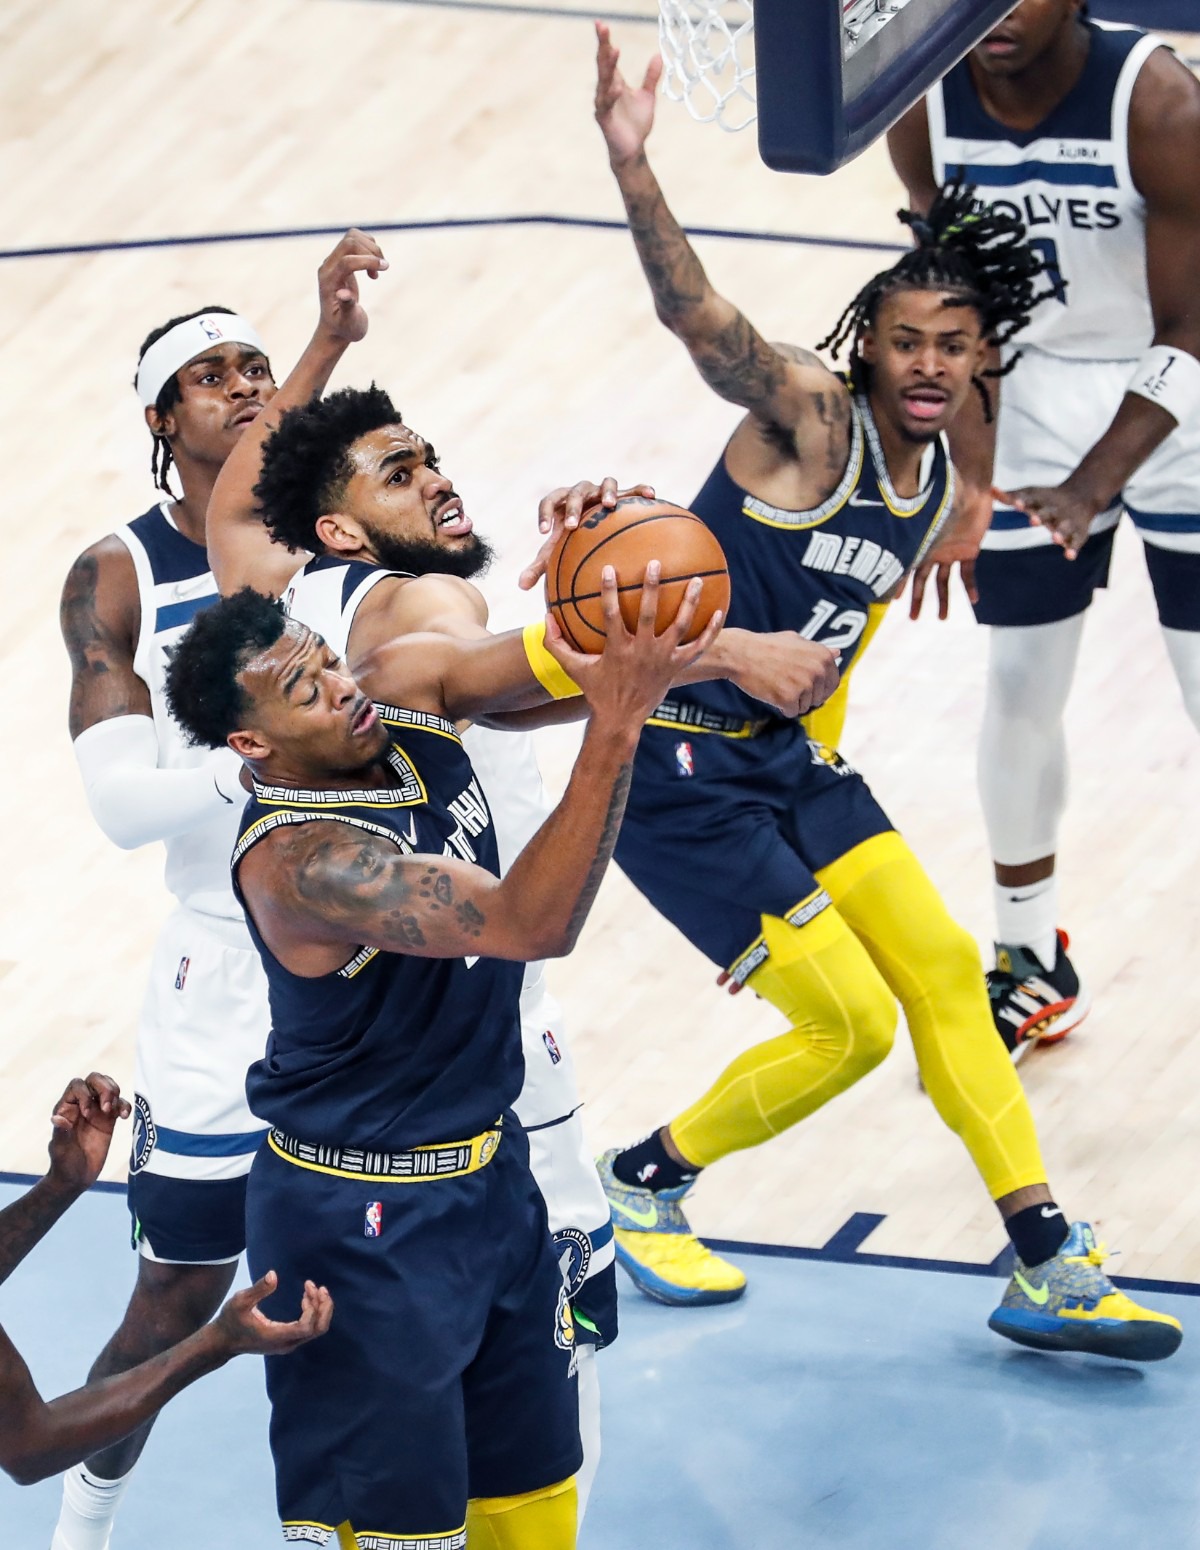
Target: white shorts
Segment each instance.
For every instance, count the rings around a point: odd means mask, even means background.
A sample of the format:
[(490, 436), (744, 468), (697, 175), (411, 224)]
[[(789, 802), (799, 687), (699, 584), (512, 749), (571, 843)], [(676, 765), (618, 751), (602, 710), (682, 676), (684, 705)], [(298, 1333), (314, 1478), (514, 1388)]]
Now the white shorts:
[(180, 907), (166, 920), (156, 943), (138, 1031), (135, 1061), (135, 1112), (130, 1171), (190, 1181), (228, 1180), (246, 1175), (266, 1129), (246, 1107), (245, 1078), (249, 1064), (263, 1056), (270, 1027), (266, 978), (244, 923), (207, 916)]
[[(1064, 481), (1103, 434), (1115, 415), (1137, 363), (1130, 361), (1075, 361), (1031, 349), (1025, 351), (1012, 372), (1001, 379), (995, 475), (995, 485), (1005, 490), (1024, 485), (1056, 485)], [(1148, 545), (1194, 553), (1200, 552), (1200, 422), (1200, 418), (1175, 430), (1130, 478), (1118, 504), (1092, 522), (1093, 535), (1116, 526), (1123, 505)], [(1000, 508), (984, 542), (985, 549), (1037, 548), (1052, 541), (1046, 531), (1010, 509)]]
[(531, 1169), (545, 1200), (550, 1228), (583, 1337), (607, 1346), (616, 1336), (615, 1256), (610, 1211), (584, 1132), (572, 1061), (565, 1042), (561, 1009), (545, 988), (541, 964), (530, 967), (520, 1001), (526, 1080), (515, 1109), (528, 1137)]

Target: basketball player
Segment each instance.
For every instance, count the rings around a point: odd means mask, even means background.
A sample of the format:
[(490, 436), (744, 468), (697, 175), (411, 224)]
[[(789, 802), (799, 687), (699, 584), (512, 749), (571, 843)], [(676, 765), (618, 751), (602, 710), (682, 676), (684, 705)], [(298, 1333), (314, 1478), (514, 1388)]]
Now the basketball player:
[[(1004, 384), (997, 435), (970, 406), (951, 434), (956, 458), (980, 494), (973, 531), (957, 533), (955, 552), (930, 555), (931, 562), (975, 553), (976, 617), (990, 629), (988, 683), (979, 751), (979, 787), (994, 860), (997, 927), (996, 967), (988, 977), (995, 1024), (1010, 1050), (1061, 1038), (1082, 1021), (1090, 1005), (1058, 927), (1057, 838), (1068, 786), (1063, 716), (1092, 594), (1107, 583), (1116, 525), (1126, 509), (1141, 537), (1167, 649), (1188, 713), (1200, 725), (1200, 312), (1195, 289), (1200, 260), (1200, 83), (1160, 40), (1134, 29), (1092, 23), (1081, 0), (1026, 0), (888, 134), (892, 157), (916, 210), (927, 211), (941, 180), (960, 171), (993, 205), (1024, 220), (1055, 281), (1055, 296), (1017, 336), (1022, 365)], [(994, 514), (988, 493), (994, 481), (1002, 492)]]
[[(713, 638), (719, 614), (692, 646), (680, 646), (701, 588), (693, 581), (673, 622), (656, 637), (654, 579), (645, 588), (636, 635), (621, 624), (615, 573), (605, 570), (606, 652), (590, 659), (569, 651), (548, 622), (547, 654), (582, 687), (592, 715), (564, 798), (500, 880), (491, 816), (453, 723), (480, 712), (478, 659), (523, 654), (520, 635), (482, 643), (426, 634), (393, 641), (358, 683), (321, 638), (248, 587), (197, 617), (167, 669), (171, 710), (196, 741), (238, 751), (254, 777), (233, 872), (271, 986), (272, 1038), (246, 1081), (252, 1108), (273, 1127), (252, 1168), (246, 1211), (250, 1265), (276, 1264), (285, 1298), (302, 1263), (329, 1281), (340, 1308), (323, 1360), (267, 1365), (278, 1503), (288, 1536), (308, 1543), (460, 1550), (463, 1545), (562, 1550), (576, 1543), (575, 1473), (579, 1465), (573, 1317), (522, 1131), (510, 1112), (523, 1079), (519, 1000), (524, 961), (569, 953), (594, 898), (618, 830), (640, 725), (671, 681)], [(404, 683), (402, 705), (373, 705), (370, 696)]]
[[(276, 1278), (272, 1272), (230, 1299), (216, 1319), (151, 1362), (45, 1403), (17, 1349), (0, 1327), (0, 1467), (20, 1485), (35, 1483), (128, 1434), (155, 1414), (174, 1394), (239, 1353), (283, 1355), (328, 1330), (333, 1304), (326, 1289), (304, 1282), (300, 1319), (287, 1325), (270, 1322), (257, 1311), (258, 1304), (275, 1290)], [(129, 1117), (130, 1106), (110, 1077), (92, 1073), (88, 1078), (72, 1080), (53, 1111), (49, 1171), (27, 1193), (0, 1212), (0, 1283), (4, 1282), (71, 1205), (95, 1183), (106, 1160), (116, 1119)]]
[[(1181, 1338), (1176, 1323), (1136, 1306), (1105, 1278), (1089, 1226), (1069, 1226), (1051, 1196), (1031, 1114), (1012, 1066), (994, 1034), (978, 954), (856, 771), (801, 729), (722, 684), (677, 691), (652, 716), (640, 742), (617, 859), (632, 882), (737, 984), (748, 985), (786, 1016), (790, 1030), (742, 1054), (699, 1099), (642, 1142), (606, 1153), (600, 1164), (614, 1213), (619, 1258), (643, 1292), (672, 1304), (711, 1303), (741, 1296), (746, 1278), (692, 1235), (680, 1203), (702, 1169), (733, 1151), (762, 1144), (849, 1087), (887, 1055), (902, 1003), (925, 1085), (942, 1118), (963, 1140), (1002, 1216), (1019, 1264), (990, 1326), (1020, 1343), (1150, 1359), (1171, 1354)], [(653, 61), (640, 89), (623, 82), (606, 26), (599, 25), (597, 116), (659, 317), (681, 338), (708, 384), (747, 411), (692, 506), (718, 534), (730, 565), (735, 620), (799, 628), (841, 651), (843, 673), (860, 647), (871, 604), (885, 598), (935, 539), (952, 502), (954, 480), (942, 433), (971, 393), (982, 391), (986, 341), (1004, 337), (1024, 319), (1035, 297), (1037, 265), (1017, 222), (985, 215), (953, 189), (916, 225), (917, 248), (867, 285), (845, 311), (827, 344), (853, 337), (848, 382), (805, 351), (767, 344), (732, 304), (717, 294), (669, 209), (645, 156), (661, 62)]]
[[(487, 638), (487, 604), (470, 579), (480, 574), (490, 554), (431, 447), (405, 426), (385, 393), (346, 390), (318, 403), (309, 400), (328, 363), (310, 350), (299, 361), (270, 408), (225, 464), (209, 509), (209, 546), (215, 573), (226, 592), (245, 585), (284, 598), (289, 614), (315, 629), (354, 669), (398, 635), (431, 629), (466, 639)], [(547, 991), (543, 964), (528, 965), (520, 1003), (526, 1082), (514, 1108), (529, 1137), (532, 1169), (545, 1197), (556, 1248), (570, 1285), (579, 1334), (580, 1414), (585, 1460), (576, 1480), (583, 1512), (599, 1458), (600, 1412), (594, 1352), (616, 1338), (617, 1308), (611, 1216), (584, 1134), (580, 1101), (560, 1007)], [(517, 732), (474, 725), (463, 740), (494, 816), (503, 872), (549, 812), (531, 739)], [(724, 665), (765, 696), (796, 697), (797, 710), (826, 696), (837, 682), (831, 654), (798, 638), (756, 641), (738, 657), (737, 633), (715, 645)], [(556, 505), (575, 518), (592, 498), (615, 502), (615, 483), (556, 490), (541, 505), (547, 519)], [(346, 289), (344, 338), (361, 337), (368, 323), (351, 276)], [(554, 663), (542, 654), (540, 672), (552, 683)], [(298, 570), (298, 550), (318, 556)]]
[[(164, 841), (167, 885), (178, 901), (155, 947), (137, 1041), (129, 1203), (138, 1258), (137, 1281), (123, 1322), (91, 1369), (91, 1380), (127, 1370), (191, 1334), (210, 1318), (229, 1289), (244, 1242), (244, 1181), (265, 1129), (245, 1105), (244, 1073), (263, 1048), (269, 1024), (264, 977), (229, 882), (228, 863), (244, 798), (237, 759), (229, 752), (188, 749), (162, 703), (162, 679), (168, 650), (191, 618), (217, 596), (205, 549), (205, 514), (214, 481), (232, 447), (275, 393), (267, 356), (253, 325), (223, 308), (208, 308), (155, 329), (142, 348), (135, 384), (154, 443), (152, 471), (163, 498), (148, 511), (85, 551), (73, 565), (63, 593), (61, 623), (72, 666), (70, 728), (90, 807), (105, 834), (124, 849)], [(105, 1550), (113, 1518), (150, 1424), (68, 1473), (53, 1550)], [(337, 245), (318, 275), (323, 318), (313, 345), (324, 349), (338, 322), (329, 309), (348, 272), (383, 266), (375, 248), (352, 232)], [(166, 476), (173, 467), (183, 491), (174, 499)]]

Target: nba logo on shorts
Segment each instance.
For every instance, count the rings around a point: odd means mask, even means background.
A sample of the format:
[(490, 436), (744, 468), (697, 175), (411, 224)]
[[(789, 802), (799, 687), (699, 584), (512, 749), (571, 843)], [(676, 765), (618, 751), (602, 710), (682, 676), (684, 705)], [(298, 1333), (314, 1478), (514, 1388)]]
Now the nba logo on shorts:
[(543, 1042), (553, 1065), (557, 1065), (561, 1060), (561, 1053), (551, 1031), (547, 1028), (542, 1035)]
[(677, 767), (677, 774), (682, 777), (691, 777), (694, 773), (694, 763), (691, 743), (687, 741), (680, 741), (675, 746), (675, 752)]
[(175, 979), (175, 990), (182, 991), (185, 986), (187, 974), (190, 966), (190, 957), (186, 956), (181, 958)]
[(364, 1235), (369, 1238), (376, 1238), (380, 1236), (382, 1216), (382, 1204), (379, 1200), (368, 1204), (365, 1211)]

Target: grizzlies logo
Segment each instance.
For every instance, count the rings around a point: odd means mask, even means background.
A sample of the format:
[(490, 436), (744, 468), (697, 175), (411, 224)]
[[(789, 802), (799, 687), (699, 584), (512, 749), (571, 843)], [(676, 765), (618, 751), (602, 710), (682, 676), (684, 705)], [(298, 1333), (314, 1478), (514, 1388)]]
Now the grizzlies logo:
[(135, 1093), (132, 1121), (131, 1151), (129, 1168), (131, 1174), (136, 1174), (145, 1167), (156, 1144), (157, 1134), (148, 1101), (139, 1093)]
[(554, 1248), (567, 1293), (572, 1296), (577, 1294), (587, 1276), (592, 1256), (592, 1248), (589, 1236), (580, 1228), (568, 1227), (555, 1232), (553, 1236)]
[(840, 776), (848, 776), (858, 772), (833, 748), (809, 739), (808, 744), (811, 763), (818, 767), (827, 767)]
[(578, 1355), (573, 1316), (565, 1285), (559, 1291), (555, 1319), (554, 1339), (556, 1347), (570, 1353), (568, 1372), (569, 1378), (577, 1373)]

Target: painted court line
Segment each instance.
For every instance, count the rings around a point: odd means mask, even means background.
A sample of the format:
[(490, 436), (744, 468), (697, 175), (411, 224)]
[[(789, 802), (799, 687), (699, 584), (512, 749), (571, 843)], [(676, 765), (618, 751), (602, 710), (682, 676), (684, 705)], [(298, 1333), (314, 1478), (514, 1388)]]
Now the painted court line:
[[(1007, 1274), (1011, 1261), (1007, 1247), (992, 1261), (985, 1264), (908, 1256), (886, 1255), (859, 1252), (859, 1246), (886, 1218), (878, 1213), (856, 1213), (819, 1248), (760, 1243), (714, 1238), (702, 1240), (714, 1251), (752, 1256), (804, 1260), (994, 1278)], [(1200, 1284), (1149, 1278), (1113, 1276), (1113, 1281), (1121, 1287), (1166, 1294), (1200, 1297)], [(31, 1186), (42, 1176), (0, 1170), (0, 1185)], [(99, 1193), (124, 1194), (125, 1183), (102, 1181), (92, 1187)]]
[[(353, 223), (330, 225), (106, 240), (39, 246), (0, 248), (0, 260), (31, 259), (317, 237), (340, 236), (353, 224), (370, 233), (440, 231), (483, 228), (534, 226), (627, 232), (627, 223), (621, 220), (538, 213), (530, 214)], [(907, 250), (903, 244), (848, 238), (706, 226), (691, 226), (684, 228), (690, 236), (855, 251), (898, 253)]]

